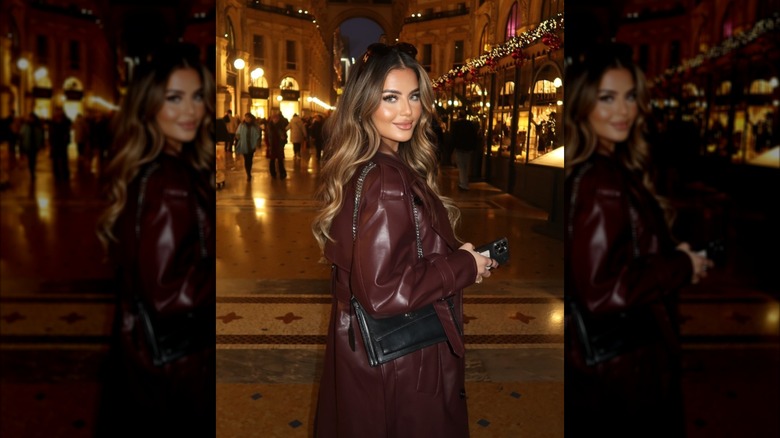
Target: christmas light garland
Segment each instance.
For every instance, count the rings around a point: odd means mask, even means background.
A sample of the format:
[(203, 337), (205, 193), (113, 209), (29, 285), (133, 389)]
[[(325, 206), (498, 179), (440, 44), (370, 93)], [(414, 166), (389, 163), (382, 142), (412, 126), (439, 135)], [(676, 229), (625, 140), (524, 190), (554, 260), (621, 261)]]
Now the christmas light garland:
[(750, 30), (731, 37), (723, 41), (718, 45), (711, 48), (706, 52), (689, 59), (683, 60), (679, 66), (669, 68), (659, 75), (649, 81), (649, 86), (659, 85), (663, 85), (674, 76), (688, 73), (691, 69), (695, 69), (705, 63), (727, 55), (732, 52), (750, 43), (760, 37), (768, 33), (780, 30), (780, 16), (775, 16), (758, 21)]
[(559, 14), (555, 17), (544, 21), (536, 28), (515, 36), (498, 46), (476, 58), (469, 60), (463, 65), (453, 69), (433, 81), (433, 88), (437, 89), (450, 84), (457, 78), (464, 78), (471, 74), (472, 80), (479, 76), (479, 69), (486, 67), (493, 69), (497, 66), (499, 60), (507, 56), (512, 56), (516, 65), (521, 65), (526, 60), (531, 58), (522, 50), (541, 41), (552, 51), (560, 49), (562, 45), (558, 34), (563, 32), (564, 26), (563, 14)]

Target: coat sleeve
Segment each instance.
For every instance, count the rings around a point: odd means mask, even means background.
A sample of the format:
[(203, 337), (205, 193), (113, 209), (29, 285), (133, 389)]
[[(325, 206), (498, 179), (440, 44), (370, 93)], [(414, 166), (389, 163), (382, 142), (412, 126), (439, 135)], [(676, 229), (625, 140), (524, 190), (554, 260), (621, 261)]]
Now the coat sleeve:
[(215, 276), (213, 260), (209, 258), (201, 222), (205, 220), (205, 214), (200, 217), (196, 212), (196, 195), (183, 184), (167, 182), (157, 176), (158, 170), (149, 180), (139, 222), (139, 248), (137, 262), (141, 297), (158, 318), (162, 319), (191, 311), (215, 298)]
[[(419, 308), (453, 294), (474, 282), (476, 275), (476, 262), (467, 251), (457, 250), (449, 254), (427, 254), (420, 260), (417, 255), (415, 227), (410, 200), (397, 169), (379, 166), (369, 173), (364, 183), (357, 226), (357, 236), (354, 242), (350, 283), (353, 293), (369, 313), (381, 317), (390, 316)], [(353, 206), (349, 201), (345, 205)]]
[(632, 225), (624, 192), (617, 187), (603, 186), (583, 177), (577, 195), (577, 203), (573, 208), (569, 262), (577, 298), (593, 314), (603, 314), (621, 311), (659, 299), (664, 295), (688, 283), (692, 273), (692, 266), (687, 254), (674, 249), (655, 253), (645, 252), (635, 257), (632, 233)]

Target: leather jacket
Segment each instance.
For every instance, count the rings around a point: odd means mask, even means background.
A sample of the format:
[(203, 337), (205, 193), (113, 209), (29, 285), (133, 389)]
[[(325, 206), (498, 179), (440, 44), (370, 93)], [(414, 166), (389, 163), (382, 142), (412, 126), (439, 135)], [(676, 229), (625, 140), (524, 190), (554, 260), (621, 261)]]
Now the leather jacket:
[(138, 306), (142, 305), (147, 311), (157, 331), (162, 332), (179, 327), (187, 316), (202, 315), (201, 322), (192, 331), (191, 336), (206, 349), (213, 349), (215, 333), (213, 319), (216, 310), (215, 273), (214, 192), (204, 175), (199, 175), (180, 159), (163, 153), (154, 161), (143, 167), (128, 187), (127, 203), (115, 226), (115, 234), (119, 242), (113, 251), (119, 267), (121, 336), (124, 351), (142, 367), (157, 373), (150, 362), (149, 351), (138, 313)]
[[(325, 245), (325, 257), (332, 262), (332, 283), (333, 305), (329, 326), (323, 376), (320, 387), (315, 435), (319, 438), (338, 437), (467, 437), (468, 431), (465, 392), (465, 364), (463, 355), (456, 356), (446, 342), (431, 346), (376, 367), (370, 368), (350, 303), (352, 292), (371, 316), (385, 317), (418, 309), (446, 297), (454, 297), (456, 321), (462, 328), (462, 289), (474, 283), (477, 274), (475, 261), (468, 252), (461, 250), (449, 222), (446, 210), (425, 184), (398, 156), (379, 152), (371, 160), (377, 165), (366, 176), (359, 207), (356, 238), (353, 245), (352, 227), (356, 174), (346, 189), (342, 209), (333, 220), (330, 231), (334, 241)], [(418, 259), (412, 202), (415, 198), (418, 204), (419, 228), (424, 258)], [(354, 352), (350, 345), (348, 331), (351, 324), (355, 333)]]
[[(659, 436), (676, 436), (680, 428), (681, 398), (679, 394), (679, 347), (676, 321), (676, 302), (678, 290), (690, 282), (693, 266), (687, 254), (677, 250), (657, 201), (637, 177), (612, 158), (595, 153), (589, 160), (575, 169), (566, 181), (565, 292), (567, 302), (565, 332), (566, 428), (580, 431), (583, 435), (622, 436), (635, 434), (636, 424), (651, 425)], [(588, 364), (585, 345), (598, 345), (594, 333), (602, 339), (615, 339), (609, 345), (614, 354), (605, 354), (603, 361)], [(586, 324), (578, 325), (570, 303), (577, 306)], [(584, 343), (582, 325), (586, 326), (592, 342)]]

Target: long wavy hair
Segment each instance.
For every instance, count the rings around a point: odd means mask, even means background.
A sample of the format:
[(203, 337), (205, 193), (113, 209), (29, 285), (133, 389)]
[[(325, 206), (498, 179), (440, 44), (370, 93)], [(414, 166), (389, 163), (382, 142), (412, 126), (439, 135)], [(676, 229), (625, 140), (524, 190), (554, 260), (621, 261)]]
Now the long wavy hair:
[(607, 71), (615, 69), (625, 69), (631, 74), (635, 84), (637, 115), (627, 139), (615, 145), (614, 158), (629, 171), (638, 175), (642, 183), (659, 202), (669, 224), (674, 220), (674, 213), (668, 201), (657, 193), (654, 185), (649, 146), (645, 138), (648, 127), (648, 120), (650, 116), (649, 95), (644, 74), (631, 58), (630, 48), (621, 44), (610, 43), (596, 46), (566, 68), (566, 76), (564, 106), (565, 159), (565, 173), (568, 178), (576, 167), (586, 161), (599, 149), (599, 139), (588, 120), (597, 103), (599, 86), (604, 75)]
[(97, 233), (105, 248), (117, 240), (113, 232), (114, 224), (126, 205), (128, 187), (143, 166), (155, 160), (165, 150), (166, 138), (157, 123), (155, 118), (164, 105), (167, 82), (173, 72), (182, 69), (191, 69), (197, 72), (201, 80), (203, 92), (205, 112), (196, 136), (193, 141), (184, 144), (179, 158), (192, 167), (196, 172), (209, 175), (209, 180), (213, 187), (214, 179), (210, 177), (214, 170), (215, 145), (213, 136), (216, 93), (214, 81), (210, 71), (199, 60), (197, 47), (185, 44), (179, 44), (164, 47), (142, 64), (137, 67), (118, 112), (112, 120), (113, 141), (111, 148), (113, 158), (108, 165), (103, 176), (105, 180), (105, 189), (109, 204), (99, 219)]
[(454, 230), (460, 218), (460, 212), (452, 200), (440, 193), (437, 182), (437, 162), (435, 145), (431, 142), (433, 133), (431, 124), (434, 120), (434, 93), (427, 73), (414, 57), (416, 50), (410, 44), (400, 43), (388, 46), (382, 44), (372, 45), (357, 65), (352, 67), (352, 73), (348, 79), (337, 107), (324, 126), (325, 139), (323, 163), (320, 174), (320, 183), (314, 197), (321, 203), (321, 210), (312, 224), (313, 235), (322, 249), (333, 238), (329, 234), (332, 221), (344, 204), (345, 188), (358, 168), (371, 159), (379, 151), (381, 136), (372, 121), (372, 116), (380, 104), (385, 80), (390, 71), (397, 69), (412, 69), (418, 78), (422, 113), (410, 140), (399, 144), (398, 151), (400, 158), (424, 180), (432, 193), (442, 201), (448, 213), (448, 219)]

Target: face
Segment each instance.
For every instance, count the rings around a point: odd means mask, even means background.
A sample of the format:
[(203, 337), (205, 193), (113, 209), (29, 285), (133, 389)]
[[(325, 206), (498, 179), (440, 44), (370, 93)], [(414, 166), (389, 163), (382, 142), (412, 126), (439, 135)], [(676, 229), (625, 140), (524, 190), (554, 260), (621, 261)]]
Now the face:
[(390, 70), (384, 82), (381, 101), (379, 106), (370, 118), (377, 129), (383, 142), (397, 152), (399, 143), (409, 141), (412, 136), (415, 127), (421, 117), (422, 107), (418, 80), (414, 70), (407, 68)]
[(165, 92), (165, 99), (162, 107), (156, 115), (156, 122), (166, 139), (169, 146), (180, 152), (183, 143), (190, 142), (196, 137), (205, 113), (205, 105), (201, 80), (199, 74), (193, 69), (179, 69), (173, 71), (168, 80)]
[(635, 84), (632, 75), (627, 69), (620, 68), (607, 70), (602, 77), (598, 91), (596, 105), (587, 118), (599, 140), (600, 146), (612, 152), (615, 144), (627, 140), (638, 112)]

